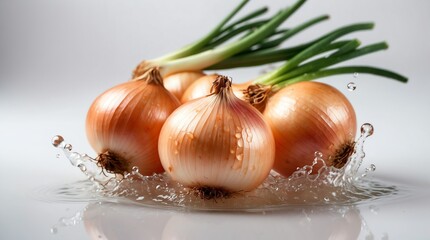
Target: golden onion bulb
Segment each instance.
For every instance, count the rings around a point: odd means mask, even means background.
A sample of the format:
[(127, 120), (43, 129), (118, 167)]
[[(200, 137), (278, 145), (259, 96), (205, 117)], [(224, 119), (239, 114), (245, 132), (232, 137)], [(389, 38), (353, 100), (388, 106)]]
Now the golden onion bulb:
[(86, 131), (89, 142), (95, 151), (99, 154), (98, 158), (98, 164), (104, 169), (109, 172), (120, 174), (126, 172), (130, 172), (132, 167), (137, 166), (142, 174), (147, 175), (158, 173), (163, 171), (158, 155), (158, 139), (159, 133), (163, 124), (172, 111), (179, 106), (179, 101), (163, 87), (161, 77), (157, 69), (151, 69), (145, 74), (135, 80), (126, 82), (116, 86), (106, 91), (96, 98), (88, 111), (86, 121)]
[(189, 71), (185, 72), (181, 72), (172, 74), (165, 77), (164, 77), (163, 81), (164, 87), (168, 90), (180, 100), (182, 96), (185, 91), (193, 82), (202, 77), (206, 75), (205, 74), (201, 72), (196, 72)]
[(268, 175), (273, 165), (275, 149), (273, 136), (269, 127), (264, 120), (262, 114), (247, 103), (234, 96), (231, 87), (231, 82), (227, 77), (218, 76), (213, 86), (213, 93), (205, 97), (190, 101), (182, 105), (169, 116), (161, 131), (159, 141), (159, 153), (162, 164), (166, 171), (173, 179), (187, 186), (198, 190), (205, 197), (224, 196), (228, 193), (251, 190), (259, 186)]
[(204, 76), (194, 81), (184, 92), (180, 100), (182, 104), (191, 100), (206, 96), (210, 94), (213, 83), (217, 78), (220, 75), (216, 74), (210, 74), (205, 76)]
[[(273, 95), (268, 101), (267, 105), (263, 114), (268, 124), (270, 125), (275, 138), (276, 148), (276, 154), (274, 170), (285, 176), (289, 176), (300, 167), (307, 165), (312, 165), (314, 157), (316, 151), (322, 153), (327, 165), (339, 168), (345, 164), (354, 150), (354, 142), (357, 126), (355, 112), (351, 104), (343, 94), (332, 86), (323, 83), (315, 82), (301, 82), (285, 87)], [(318, 165), (313, 169), (318, 171)]]
[[(211, 74), (202, 77), (194, 81), (184, 92), (184, 93), (180, 99), (182, 103), (195, 99), (206, 96), (210, 94), (213, 83), (219, 75), (217, 74)], [(232, 89), (235, 96), (243, 100), (245, 100), (245, 96), (243, 90), (248, 88), (247, 87), (252, 83), (250, 82), (243, 82), (245, 83), (233, 84), (232, 85)]]

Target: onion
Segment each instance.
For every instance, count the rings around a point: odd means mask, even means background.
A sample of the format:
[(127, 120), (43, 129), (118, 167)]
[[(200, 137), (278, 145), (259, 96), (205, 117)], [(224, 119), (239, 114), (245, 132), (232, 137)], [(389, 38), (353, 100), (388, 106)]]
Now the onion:
[(164, 87), (168, 90), (180, 100), (185, 90), (196, 80), (204, 76), (205, 76), (205, 74), (201, 72), (190, 72), (186, 71), (188, 72), (181, 72), (169, 75), (165, 77), (164, 77), (163, 81)]
[[(213, 83), (215, 80), (219, 75), (217, 74), (210, 74), (212, 75), (207, 75), (196, 80), (185, 90), (183, 95), (181, 99), (180, 99), (182, 103), (188, 102), (188, 101), (202, 97), (203, 97), (210, 94)], [(245, 98), (243, 91), (244, 88), (245, 90), (250, 83), (251, 82), (247, 82), (243, 83), (237, 84), (232, 84), (232, 88), (234, 95), (239, 98), (244, 100)]]
[[(301, 82), (285, 87), (270, 98), (264, 112), (264, 116), (267, 122), (271, 127), (275, 138), (276, 150), (276, 154), (274, 170), (285, 176), (289, 176), (300, 167), (312, 164), (315, 151), (322, 153), (326, 161), (327, 165), (339, 168), (343, 166), (353, 152), (354, 148), (354, 142), (357, 126), (355, 113), (351, 104), (343, 94), (332, 86), (323, 83), (315, 82)], [(318, 166), (313, 169), (317, 170)]]
[(167, 173), (175, 180), (197, 191), (202, 198), (212, 198), (226, 196), (235, 192), (252, 190), (262, 183), (269, 173), (273, 165), (275, 149), (273, 136), (269, 127), (264, 120), (262, 114), (247, 103), (235, 97), (231, 89), (231, 82), (227, 77), (219, 76), (213, 84), (213, 94), (183, 104), (168, 117), (160, 133), (159, 144), (159, 153), (161, 162)]
[(164, 122), (171, 112), (179, 106), (179, 101), (163, 87), (161, 77), (157, 69), (151, 69), (145, 74), (133, 81), (129, 81), (111, 88), (99, 96), (93, 103), (88, 112), (86, 120), (86, 131), (89, 142), (95, 151), (99, 154), (98, 158), (98, 164), (106, 171), (119, 174), (126, 172), (130, 172), (133, 166), (138, 166), (140, 174), (149, 175), (155, 173), (164, 172), (159, 160), (157, 146), (159, 133)]
[(220, 75), (216, 74), (211, 74), (200, 78), (194, 81), (184, 92), (180, 100), (183, 103), (187, 102), (191, 100), (206, 96), (210, 94), (213, 83), (217, 78)]

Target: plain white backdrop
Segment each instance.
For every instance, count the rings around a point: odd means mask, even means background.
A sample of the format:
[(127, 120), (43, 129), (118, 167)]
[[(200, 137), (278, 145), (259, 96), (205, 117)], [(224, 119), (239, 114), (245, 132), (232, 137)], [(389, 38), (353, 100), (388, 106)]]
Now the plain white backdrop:
[[(2, 212), (0, 232), (9, 236), (5, 228), (25, 218), (30, 218), (45, 211), (27, 212), (35, 203), (15, 201), (16, 196), (26, 197), (26, 192), (46, 183), (72, 181), (82, 177), (80, 173), (74, 169), (63, 159), (56, 159), (56, 151), (50, 144), (51, 137), (60, 133), (78, 151), (94, 154), (86, 141), (84, 123), (87, 109), (95, 97), (106, 89), (129, 79), (132, 70), (142, 59), (150, 59), (176, 49), (203, 35), (240, 1), (201, 1), (193, 0), (175, 1), (161, 0), (157, 1), (141, 0), (118, 1), (112, 0), (0, 0), (0, 158), (1, 166), (0, 184), (2, 209), (19, 209), (12, 220), (6, 220)], [(429, 103), (430, 33), (428, 26), (430, 22), (430, 2), (425, 0), (328, 0), (322, 1), (310, 0), (286, 23), (285, 27), (292, 26), (319, 15), (330, 14), (330, 20), (311, 28), (288, 41), (284, 46), (290, 46), (316, 37), (342, 25), (359, 22), (376, 22), (375, 30), (351, 34), (367, 44), (386, 40), (390, 46), (389, 50), (352, 60), (351, 64), (373, 65), (397, 71), (409, 77), (409, 82), (405, 84), (388, 79), (361, 74), (356, 80), (352, 75), (338, 76), (320, 80), (334, 85), (348, 97), (356, 108), (359, 123), (371, 122), (375, 128), (375, 134), (365, 143), (366, 157), (364, 165), (374, 163), (377, 167), (375, 176), (397, 180), (401, 182), (421, 184), (429, 183), (428, 170), (430, 163), (429, 149), (430, 121)], [(243, 81), (257, 76), (262, 68), (221, 71), (236, 81)], [(272, 12), (294, 1), (251, 1), (244, 11), (265, 5), (269, 6)], [(353, 93), (348, 91), (346, 85), (352, 81), (356, 82), (357, 88)], [(51, 221), (57, 217), (54, 213), (49, 213)], [(21, 233), (17, 239), (32, 235)]]

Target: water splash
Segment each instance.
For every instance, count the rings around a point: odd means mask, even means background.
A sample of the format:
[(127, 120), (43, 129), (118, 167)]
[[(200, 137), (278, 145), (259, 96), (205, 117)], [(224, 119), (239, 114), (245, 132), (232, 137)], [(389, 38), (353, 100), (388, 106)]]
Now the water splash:
[(278, 208), (283, 208), (287, 206), (337, 204), (349, 204), (372, 199), (372, 200), (395, 193), (397, 189), (393, 186), (386, 186), (369, 180), (365, 178), (368, 173), (375, 171), (376, 167), (372, 164), (366, 169), (364, 174), (359, 175), (359, 170), (365, 155), (363, 146), (366, 139), (373, 134), (373, 125), (366, 123), (361, 126), (361, 135), (355, 145), (355, 151), (343, 168), (328, 167), (321, 152), (315, 152), (313, 164), (300, 168), (288, 178), (283, 177), (275, 172), (271, 173), (264, 183), (258, 189), (248, 192), (239, 192), (228, 198), (217, 199), (213, 201), (202, 199), (196, 195), (194, 190), (186, 187), (174, 181), (166, 174), (155, 174), (151, 176), (143, 176), (137, 167), (133, 167), (132, 171), (121, 176), (102, 172), (94, 158), (72, 151), (71, 145), (67, 144), (61, 136), (55, 136), (52, 142), (55, 147), (61, 149), (72, 165), (76, 167), (85, 175), (93, 186), (92, 195), (97, 199), (107, 199), (111, 201), (130, 202), (147, 206), (188, 209), (219, 210), (244, 210), (251, 211)]
[(51, 234), (57, 234), (60, 228), (69, 227), (75, 226), (83, 222), (83, 214), (86, 210), (86, 208), (85, 208), (80, 211), (76, 212), (73, 216), (69, 217), (64, 217), (60, 218), (56, 224), (52, 226), (50, 230)]

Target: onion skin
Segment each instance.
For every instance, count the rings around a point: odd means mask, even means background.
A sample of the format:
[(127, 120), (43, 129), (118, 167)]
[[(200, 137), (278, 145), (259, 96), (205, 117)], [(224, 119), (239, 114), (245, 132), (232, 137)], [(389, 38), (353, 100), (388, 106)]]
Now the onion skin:
[(246, 191), (254, 189), (262, 183), (268, 175), (273, 165), (275, 149), (273, 136), (269, 127), (264, 120), (262, 114), (247, 103), (235, 97), (230, 87), (210, 95), (188, 102), (182, 105), (169, 116), (161, 130), (159, 142), (159, 153), (162, 164), (166, 171), (173, 179), (191, 188), (200, 188), (215, 196), (219, 192), (211, 192), (211, 189), (220, 189), (230, 192)]
[[(275, 137), (276, 149), (276, 154), (274, 170), (287, 177), (297, 170), (297, 168), (312, 164), (314, 158), (314, 154), (317, 150), (322, 153), (327, 165), (339, 168), (343, 166), (346, 162), (348, 157), (352, 154), (357, 125), (355, 112), (351, 104), (343, 94), (332, 86), (323, 83), (315, 82), (301, 82), (285, 87), (273, 95), (269, 100), (263, 115), (270, 126)], [(314, 166), (314, 170), (318, 171), (318, 166)]]
[[(219, 75), (217, 74), (210, 74), (212, 75), (207, 75), (196, 80), (186, 89), (183, 95), (180, 100), (183, 103), (202, 97), (206, 96), (210, 94), (213, 83)], [(245, 89), (251, 84), (253, 83), (249, 82), (243, 82), (245, 83), (232, 84), (232, 88), (234, 95), (240, 99), (245, 100), (245, 96), (242, 89)]]
[(192, 100), (209, 95), (211, 92), (211, 88), (213, 84), (213, 83), (217, 78), (220, 75), (216, 74), (211, 74), (202, 77), (194, 81), (184, 92), (181, 98), (181, 103), (185, 103)]
[(164, 77), (163, 81), (164, 87), (172, 93), (177, 99), (181, 99), (182, 96), (187, 88), (194, 82), (198, 79), (204, 76), (205, 76), (205, 74), (201, 72), (178, 72), (180, 73), (175, 73)]
[(158, 137), (162, 126), (167, 118), (179, 105), (179, 101), (163, 87), (160, 75), (154, 72), (156, 80), (153, 76), (138, 80), (125, 82), (106, 91), (97, 97), (89, 109), (86, 120), (86, 131), (88, 140), (93, 148), (99, 155), (98, 159), (101, 166), (109, 172), (120, 174), (126, 172), (130, 172), (133, 166), (137, 166), (143, 175), (149, 175), (163, 171), (158, 155)]
[(133, 69), (132, 74), (132, 79), (138, 78), (138, 77), (143, 75), (152, 65), (150, 62), (151, 61), (143, 60)]

